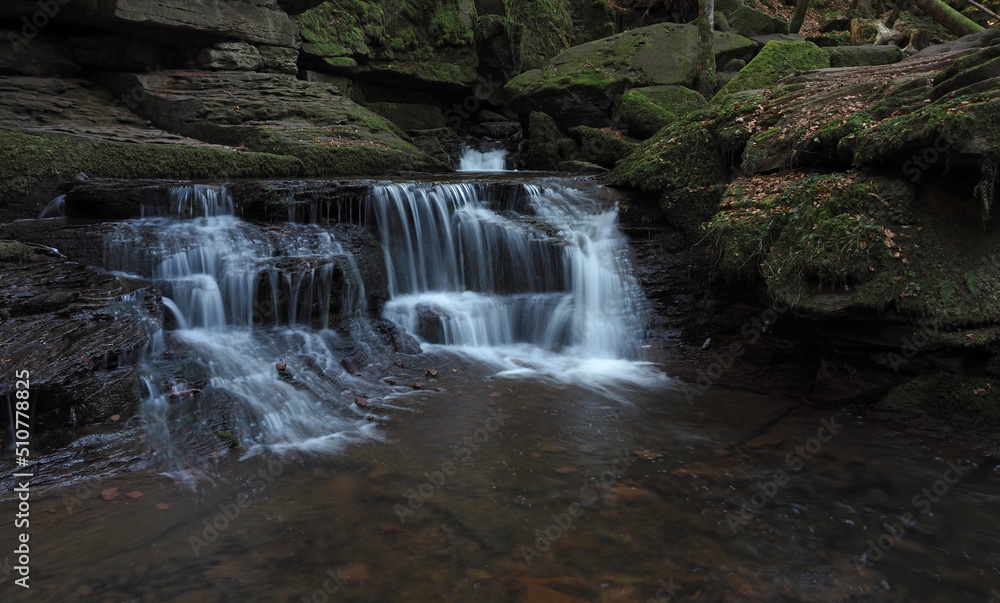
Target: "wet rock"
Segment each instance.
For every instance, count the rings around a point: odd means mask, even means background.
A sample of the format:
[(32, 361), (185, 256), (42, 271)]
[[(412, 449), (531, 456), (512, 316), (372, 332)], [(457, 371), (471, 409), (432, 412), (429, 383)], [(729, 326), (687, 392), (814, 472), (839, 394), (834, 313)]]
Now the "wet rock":
[(369, 404), (367, 400), (362, 397), (358, 396), (354, 397), (354, 402), (358, 407), (362, 408), (366, 408)]
[(0, 241), (0, 281), (6, 283), (0, 294), (0, 344), (6, 360), (0, 367), (0, 395), (9, 395), (15, 383), (14, 370), (28, 370), (30, 375), (36, 433), (40, 434), (48, 428), (91, 423), (122, 412), (141, 398), (142, 385), (134, 365), (150, 337), (162, 324), (158, 297), (147, 282), (112, 275), (99, 269), (70, 262), (47, 248)]
[(101, 491), (101, 496), (103, 500), (108, 501), (114, 500), (119, 494), (118, 488), (109, 488)]

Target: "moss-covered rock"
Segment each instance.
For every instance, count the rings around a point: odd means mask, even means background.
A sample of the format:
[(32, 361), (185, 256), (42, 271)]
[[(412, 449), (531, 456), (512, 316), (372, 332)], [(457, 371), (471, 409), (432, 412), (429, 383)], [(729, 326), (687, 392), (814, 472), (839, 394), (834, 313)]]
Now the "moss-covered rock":
[(654, 86), (632, 89), (625, 93), (615, 107), (613, 115), (615, 122), (627, 127), (630, 134), (638, 138), (645, 139), (651, 136), (680, 117), (707, 106), (706, 100), (698, 93), (688, 88), (677, 86)]
[(763, 12), (744, 6), (733, 11), (728, 14), (728, 22), (730, 26), (743, 36), (749, 37), (772, 34), (789, 34), (788, 23), (782, 19), (777, 18)]
[(707, 223), (708, 238), (718, 253), (720, 270), (730, 278), (752, 278), (762, 275), (773, 298), (800, 308), (808, 307), (811, 296), (834, 291), (857, 291), (870, 282), (877, 281), (866, 299), (878, 310), (892, 302), (892, 293), (880, 290), (883, 283), (893, 281), (901, 264), (893, 259), (893, 239), (910, 227), (913, 190), (895, 180), (867, 177), (854, 172), (843, 174), (815, 174), (798, 173), (737, 179), (729, 186), (718, 213)]
[(786, 42), (774, 41), (766, 44), (757, 56), (752, 59), (713, 99), (714, 102), (724, 99), (729, 95), (737, 91), (771, 88), (781, 78), (800, 71), (830, 67), (830, 56), (811, 42)]
[(529, 135), (528, 168), (539, 170), (554, 170), (560, 161), (560, 154), (559, 143), (562, 135), (552, 118), (543, 112), (532, 112), (529, 117), (528, 137)]
[[(563, 128), (579, 125), (598, 127), (609, 125), (611, 108), (628, 88), (648, 86), (677, 85), (690, 87), (694, 84), (697, 43), (697, 30), (694, 26), (664, 23), (640, 28), (574, 47), (558, 55), (543, 69), (529, 70), (508, 82), (504, 91), (511, 107), (521, 115), (537, 109), (546, 112)], [(724, 64), (734, 58), (747, 58), (753, 54), (754, 42), (732, 33), (715, 32), (716, 61)]]
[(993, 391), (994, 378), (963, 376), (945, 372), (938, 372), (933, 374), (923, 375), (892, 389), (881, 406), (897, 412), (922, 414), (929, 414), (942, 421), (963, 430), (995, 439), (1000, 435), (1000, 389)]
[(875, 66), (896, 63), (903, 59), (902, 49), (894, 45), (882, 45), (878, 46), (866, 45), (864, 46), (841, 46), (827, 49), (830, 59), (830, 67), (837, 67)]
[(570, 129), (570, 133), (577, 137), (580, 143), (579, 150), (575, 159), (581, 161), (597, 164), (606, 168), (612, 168), (618, 161), (632, 152), (636, 145), (634, 141), (627, 140), (617, 133), (612, 131), (584, 126), (580, 126)]
[(708, 187), (724, 183), (729, 179), (731, 162), (745, 146), (750, 135), (751, 117), (760, 112), (765, 98), (762, 93), (738, 93), (725, 101), (679, 119), (637, 147), (629, 156), (622, 160), (608, 176), (609, 183), (620, 186), (625, 186), (656, 194), (685, 189)]
[(476, 81), (478, 64), (473, 28), (476, 8), (471, 0), (432, 0), (424, 1), (404, 0), (391, 6), (360, 0), (330, 0), (299, 15), (304, 53), (324, 62), (327, 68), (336, 72), (364, 71), (370, 75), (381, 73), (425, 86), (470, 86)]

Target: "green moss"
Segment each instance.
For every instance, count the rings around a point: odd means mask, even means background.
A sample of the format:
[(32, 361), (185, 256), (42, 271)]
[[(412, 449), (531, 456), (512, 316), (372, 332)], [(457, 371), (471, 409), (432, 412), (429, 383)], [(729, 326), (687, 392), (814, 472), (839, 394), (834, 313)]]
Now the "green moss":
[(628, 127), (630, 132), (640, 138), (648, 138), (678, 118), (706, 106), (706, 101), (700, 94), (688, 88), (677, 86), (655, 86), (632, 89), (625, 93), (615, 108), (614, 119)]
[(238, 437), (231, 433), (227, 431), (218, 431), (217, 436), (231, 448), (236, 448), (240, 446), (240, 441)]
[(709, 187), (726, 182), (729, 176), (728, 163), (733, 155), (738, 155), (749, 138), (747, 117), (758, 111), (765, 97), (758, 93), (739, 93), (725, 101), (689, 115), (660, 130), (657, 134), (637, 147), (629, 156), (622, 160), (608, 176), (609, 183), (657, 194), (684, 189)]
[[(814, 175), (794, 174), (781, 177), (760, 176), (737, 180), (726, 194), (719, 211), (706, 226), (708, 238), (718, 253), (720, 270), (729, 278), (753, 278), (762, 275), (773, 298), (804, 307), (812, 294), (835, 291), (849, 291), (873, 279), (893, 277), (898, 266), (885, 242), (887, 228), (895, 228), (889, 207), (909, 204), (912, 191), (903, 190), (892, 181), (849, 174)], [(892, 301), (890, 296), (880, 302), (882, 308)]]
[(713, 103), (721, 101), (731, 94), (740, 91), (772, 88), (779, 79), (800, 71), (830, 67), (829, 55), (814, 44), (807, 42), (770, 41), (764, 47), (735, 77), (722, 88), (712, 100)]
[(931, 415), (961, 429), (995, 437), (1000, 434), (1000, 384), (993, 379), (978, 377), (964, 377), (942, 372), (929, 375), (923, 375), (891, 390), (883, 405), (892, 410)]
[(557, 126), (550, 116), (542, 112), (532, 112), (529, 117), (529, 126), (528, 130), (529, 142), (528, 161), (531, 169), (546, 170), (554, 170), (560, 161), (559, 142), (562, 136)]
[(846, 31), (834, 31), (836, 32), (823, 33), (807, 37), (806, 41), (814, 44), (820, 47), (826, 47), (851, 46), (850, 33)]
[(385, 38), (384, 13), (380, 3), (357, 0), (338, 0), (334, 2), (326, 2), (299, 15), (299, 21), (304, 50), (309, 53), (329, 58), (341, 57), (353, 55), (370, 56), (372, 51), (365, 42), (365, 37), (379, 41)]
[(297, 158), (261, 153), (249, 153), (185, 145), (133, 144), (48, 136), (38, 136), (0, 129), (0, 199), (27, 195), (45, 182), (68, 179), (81, 170), (92, 177), (139, 178), (179, 177), (186, 178), (229, 178), (294, 176), (302, 172), (302, 164)]
[(617, 161), (628, 155), (637, 146), (634, 141), (627, 140), (610, 131), (584, 126), (580, 126), (569, 129), (570, 133), (577, 137), (580, 143), (580, 149), (577, 155), (576, 159), (609, 168), (613, 167)]
[(5, 263), (22, 263), (28, 259), (34, 252), (31, 247), (22, 243), (15, 241), (0, 241), (0, 264)]
[(571, 46), (572, 42), (573, 24), (567, 3), (557, 0), (507, 0), (507, 5), (512, 22), (523, 27), (523, 40), (521, 46), (523, 68), (533, 68), (540, 67), (549, 59)]

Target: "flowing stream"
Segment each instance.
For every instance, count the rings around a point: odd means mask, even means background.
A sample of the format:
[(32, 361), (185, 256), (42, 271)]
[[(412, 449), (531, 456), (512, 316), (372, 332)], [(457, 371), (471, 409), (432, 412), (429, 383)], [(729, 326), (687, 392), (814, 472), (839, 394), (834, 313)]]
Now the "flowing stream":
[[(32, 511), (32, 590), (11, 589), (10, 558), (0, 551), (0, 583), (5, 601), (592, 601), (935, 601), (986, 602), (1000, 585), (1000, 470), (964, 444), (902, 433), (848, 408), (813, 405), (806, 399), (712, 387), (692, 402), (677, 380), (669, 351), (649, 357), (649, 314), (617, 216), (616, 194), (590, 182), (542, 177), (497, 185), (485, 180), (372, 183), (347, 224), (289, 223), (267, 227), (245, 222), (223, 186), (187, 185), (172, 189), (168, 203), (143, 208), (143, 218), (119, 223), (106, 243), (105, 267), (154, 281), (162, 295), (166, 328), (152, 341), (140, 366), (146, 395), (137, 415), (83, 429), (81, 438), (36, 459)], [(369, 238), (386, 290), (380, 302), (365, 272), (373, 265), (361, 255)], [(4, 475), (0, 501), (9, 508), (13, 483)], [(14, 528), (4, 521), (0, 541), (8, 542)], [(417, 339), (419, 351), (389, 321)]]

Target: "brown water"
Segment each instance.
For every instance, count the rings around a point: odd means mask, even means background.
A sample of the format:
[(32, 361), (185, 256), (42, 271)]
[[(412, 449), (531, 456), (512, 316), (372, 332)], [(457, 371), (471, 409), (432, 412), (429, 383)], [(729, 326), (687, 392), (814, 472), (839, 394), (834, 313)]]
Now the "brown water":
[[(258, 455), (240, 460), (240, 451), (215, 450), (206, 471), (192, 484), (162, 476), (137, 418), (98, 428), (75, 444), (36, 463), (31, 516), (31, 590), (22, 589), (0, 570), (2, 601), (419, 601), (642, 602), (673, 593), (673, 601), (986, 601), (1000, 585), (1000, 471), (965, 447), (905, 434), (847, 410), (813, 407), (804, 401), (715, 388), (690, 405), (675, 385), (610, 387), (611, 396), (584, 384), (564, 385), (535, 378), (496, 378), (488, 367), (439, 355), (407, 369), (401, 380), (437, 367), (439, 392), (420, 390), (397, 399), (380, 431), (383, 437), (330, 456)], [(908, 511), (917, 520), (871, 564), (860, 573), (855, 560)], [(951, 461), (978, 465), (952, 484), (939, 481)], [(14, 503), (8, 471), (0, 508), (13, 519)], [(19, 531), (4, 518), (0, 540), (8, 549)], [(755, 495), (759, 508), (731, 521)], [(789, 475), (784, 485), (771, 484), (779, 470)], [(105, 501), (100, 492), (117, 487), (118, 497)], [(915, 498), (925, 487), (936, 500)], [(455, 444), (468, 437), (475, 447)]]

